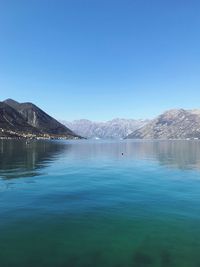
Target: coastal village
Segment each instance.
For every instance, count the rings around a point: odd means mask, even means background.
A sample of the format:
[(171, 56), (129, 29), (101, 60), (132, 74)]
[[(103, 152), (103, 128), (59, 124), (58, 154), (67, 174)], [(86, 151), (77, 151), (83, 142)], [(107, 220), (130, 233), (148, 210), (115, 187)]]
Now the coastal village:
[[(21, 140), (22, 139), (39, 140), (65, 140), (70, 138), (66, 136), (51, 135), (49, 134), (42, 134), (38, 135), (31, 133), (26, 132), (22, 133), (23, 132), (18, 132), (10, 130), (7, 130), (0, 128), (0, 139), (6, 140), (13, 139)], [(76, 137), (74, 137), (74, 139), (79, 139)]]

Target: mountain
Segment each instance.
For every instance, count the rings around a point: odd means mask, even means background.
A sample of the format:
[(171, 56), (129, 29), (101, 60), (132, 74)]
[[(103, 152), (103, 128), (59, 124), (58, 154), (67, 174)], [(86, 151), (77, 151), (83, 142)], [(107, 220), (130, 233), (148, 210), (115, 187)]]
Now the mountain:
[(1, 103), (0, 108), (1, 113), (0, 114), (0, 128), (4, 130), (12, 132), (17, 132), (18, 134), (23, 133), (29, 133), (42, 136), (47, 135), (50, 137), (75, 138), (75, 137), (80, 138), (75, 133), (50, 116), (34, 104), (30, 103), (20, 103), (11, 99), (8, 99)]
[(167, 111), (156, 118), (141, 128), (134, 131), (129, 136), (128, 134), (127, 138), (138, 139), (177, 139), (196, 138), (200, 138), (200, 110), (191, 110), (177, 109)]
[(39, 133), (38, 129), (35, 128), (28, 124), (24, 119), (21, 114), (20, 114), (14, 109), (8, 105), (4, 102), (0, 102), (0, 136), (13, 136), (17, 135), (16, 133), (24, 132), (25, 133), (39, 134)]
[(88, 120), (84, 119), (72, 121), (73, 122), (62, 121), (62, 123), (71, 129), (76, 133), (87, 138), (123, 138), (135, 130), (145, 125), (148, 121), (149, 120), (143, 120), (125, 119), (121, 119), (117, 118), (106, 122), (95, 122)]

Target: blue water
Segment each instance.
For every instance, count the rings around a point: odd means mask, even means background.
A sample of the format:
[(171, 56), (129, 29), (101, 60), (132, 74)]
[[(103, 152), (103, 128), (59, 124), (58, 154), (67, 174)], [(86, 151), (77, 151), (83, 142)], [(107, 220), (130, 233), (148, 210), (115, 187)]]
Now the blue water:
[(34, 267), (101, 267), (137, 267), (152, 266), (171, 267), (200, 267), (200, 141), (98, 141), (82, 140), (80, 141), (34, 141), (28, 145), (22, 141), (0, 141), (0, 267), (7, 267)]

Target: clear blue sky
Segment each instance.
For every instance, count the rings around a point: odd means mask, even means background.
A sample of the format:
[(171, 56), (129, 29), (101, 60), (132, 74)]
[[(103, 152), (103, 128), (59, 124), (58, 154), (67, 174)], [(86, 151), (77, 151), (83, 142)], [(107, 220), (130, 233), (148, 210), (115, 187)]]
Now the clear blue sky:
[(151, 118), (170, 108), (200, 108), (200, 1), (189, 0), (97, 0), (0, 0), (0, 99), (13, 98), (19, 101), (29, 101), (33, 102), (58, 119), (71, 120), (81, 118), (86, 118), (96, 120), (107, 120), (115, 117), (134, 118)]

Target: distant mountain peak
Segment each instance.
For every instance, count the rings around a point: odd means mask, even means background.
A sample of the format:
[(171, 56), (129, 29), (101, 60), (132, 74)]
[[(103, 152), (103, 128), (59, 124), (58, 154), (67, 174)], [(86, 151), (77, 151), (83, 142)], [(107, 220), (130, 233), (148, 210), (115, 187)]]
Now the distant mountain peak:
[(121, 118), (113, 118), (115, 119), (109, 121), (103, 122), (92, 121), (85, 119), (76, 120), (71, 122), (64, 121), (60, 121), (64, 124), (71, 129), (76, 133), (87, 138), (123, 138), (135, 130), (145, 125), (145, 124), (150, 121), (144, 120), (125, 119)]
[(20, 104), (20, 103), (10, 98), (7, 99), (3, 101), (3, 102), (11, 106), (16, 106)]
[(9, 103), (9, 102), (12, 103), (18, 103), (19, 104), (19, 102), (17, 102), (17, 101), (10, 98), (7, 99), (2, 102)]
[(175, 139), (196, 138), (200, 138), (200, 112), (197, 112), (197, 110), (173, 109), (165, 112), (154, 119), (144, 126), (132, 132), (127, 138), (138, 139)]

